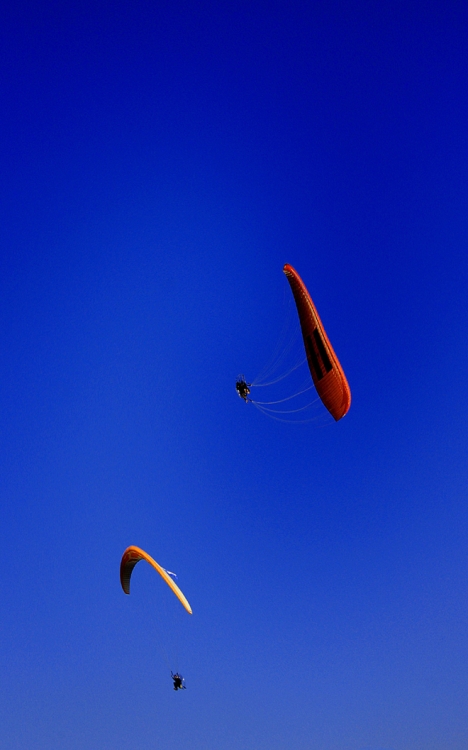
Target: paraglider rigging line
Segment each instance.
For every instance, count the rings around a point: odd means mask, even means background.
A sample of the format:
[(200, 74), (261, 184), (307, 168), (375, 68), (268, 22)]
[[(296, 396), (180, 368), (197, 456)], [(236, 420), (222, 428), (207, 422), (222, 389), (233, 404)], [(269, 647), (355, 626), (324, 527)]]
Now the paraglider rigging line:
[[(263, 405), (271, 405), (283, 403), (299, 396), (315, 387), (313, 383), (311, 385), (304, 389), (292, 395), (285, 398), (279, 400), (266, 402), (262, 401), (256, 401), (252, 399), (248, 399), (253, 403)], [(318, 401), (317, 397), (309, 406)], [(308, 407), (303, 407), (306, 408)]]
[(273, 385), (283, 380), (304, 364), (306, 361), (306, 356), (304, 355), (298, 363), (294, 365), (291, 369), (284, 374), (273, 380), (265, 383), (261, 383), (257, 381), (254, 381), (250, 384), (254, 387), (265, 387)]
[[(320, 419), (325, 415), (319, 415), (302, 420), (290, 418), (282, 418), (275, 415), (289, 412), (286, 412), (270, 410), (267, 412), (265, 408), (258, 406), (256, 402), (253, 402), (254, 406), (262, 413), (266, 416), (277, 421), (290, 424), (304, 424), (313, 422), (318, 423), (316, 422)], [(332, 423), (328, 421), (320, 425), (315, 425), (318, 427), (323, 427), (328, 426)]]

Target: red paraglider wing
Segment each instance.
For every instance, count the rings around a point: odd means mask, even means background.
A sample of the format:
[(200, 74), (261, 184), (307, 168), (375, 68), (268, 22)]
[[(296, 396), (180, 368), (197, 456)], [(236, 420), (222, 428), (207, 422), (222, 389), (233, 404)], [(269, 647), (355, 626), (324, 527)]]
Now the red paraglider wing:
[(288, 279), (297, 307), (309, 368), (319, 396), (325, 406), (337, 422), (346, 414), (351, 406), (351, 393), (347, 380), (336, 355), (326, 334), (317, 311), (303, 282), (293, 267), (286, 263), (283, 270)]

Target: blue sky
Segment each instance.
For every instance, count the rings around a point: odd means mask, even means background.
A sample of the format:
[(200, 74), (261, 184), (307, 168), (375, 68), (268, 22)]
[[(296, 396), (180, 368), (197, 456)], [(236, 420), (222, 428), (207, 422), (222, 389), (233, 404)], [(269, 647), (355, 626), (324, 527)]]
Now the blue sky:
[[(456, 3), (220, 3), (145, 3), (16, 3), (2, 10), (0, 296), (2, 450), (0, 476), (3, 563), (1, 746), (12, 750), (165, 748), (181, 743), (192, 750), (281, 749), (298, 745), (315, 750), (461, 750), (467, 747), (467, 408), (468, 238), (466, 8)], [(323, 427), (277, 423), (237, 399), (233, 382), (240, 371), (252, 379), (270, 359), (287, 314), (289, 289), (281, 267), (293, 264), (307, 284), (350, 383), (353, 406), (343, 421)], [(176, 574), (195, 614), (174, 610), (161, 581), (142, 563), (134, 573), (130, 598), (121, 592), (118, 575), (121, 553), (131, 543), (142, 547)], [(171, 691), (171, 658), (187, 680), (185, 693)]]

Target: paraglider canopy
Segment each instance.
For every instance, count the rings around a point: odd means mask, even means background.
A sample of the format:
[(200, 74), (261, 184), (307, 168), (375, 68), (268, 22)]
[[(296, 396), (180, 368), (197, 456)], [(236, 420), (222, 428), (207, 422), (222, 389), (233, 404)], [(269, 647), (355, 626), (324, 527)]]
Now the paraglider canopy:
[(120, 578), (122, 589), (126, 594), (130, 594), (130, 581), (133, 570), (136, 564), (142, 560), (146, 560), (159, 574), (171, 589), (189, 614), (192, 614), (192, 610), (186, 598), (180, 589), (165, 569), (161, 566), (149, 555), (143, 550), (135, 546), (130, 546), (125, 551), (122, 558), (120, 568)]
[(295, 301), (299, 317), (310, 372), (320, 398), (325, 406), (336, 421), (345, 416), (351, 405), (351, 392), (344, 372), (326, 334), (316, 308), (301, 278), (292, 266), (285, 264), (283, 270), (289, 282)]

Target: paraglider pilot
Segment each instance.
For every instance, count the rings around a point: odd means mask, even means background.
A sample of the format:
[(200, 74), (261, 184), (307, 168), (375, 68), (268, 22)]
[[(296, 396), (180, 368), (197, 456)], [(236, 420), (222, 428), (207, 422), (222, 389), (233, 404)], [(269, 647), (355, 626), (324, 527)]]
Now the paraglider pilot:
[(247, 403), (250, 399), (248, 397), (250, 393), (250, 384), (246, 382), (244, 376), (239, 376), (239, 378), (236, 382), (236, 390), (240, 398), (241, 398)]
[(184, 682), (184, 678), (178, 673), (173, 674), (171, 670), (171, 674), (173, 681), (174, 685), (173, 689), (177, 691), (179, 689), (186, 689), (186, 686), (182, 683)]

